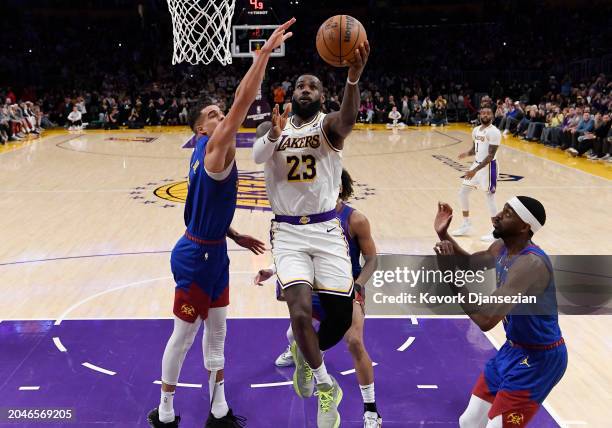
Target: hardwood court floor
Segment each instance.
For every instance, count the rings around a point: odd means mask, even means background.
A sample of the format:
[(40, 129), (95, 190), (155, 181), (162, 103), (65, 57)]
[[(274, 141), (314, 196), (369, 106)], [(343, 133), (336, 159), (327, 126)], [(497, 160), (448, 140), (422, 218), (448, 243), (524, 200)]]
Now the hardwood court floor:
[[(167, 318), (171, 315), (172, 283), (168, 254), (184, 229), (182, 213), (189, 150), (181, 147), (190, 136), (186, 128), (155, 128), (136, 131), (88, 131), (83, 133), (51, 132), (39, 140), (0, 149), (0, 210), (2, 217), (0, 256), (0, 287), (7, 298), (0, 300), (0, 320), (26, 320)], [(462, 169), (470, 163), (457, 160), (457, 154), (469, 148), (469, 128), (459, 125), (441, 128), (411, 128), (397, 132), (375, 129), (358, 129), (349, 137), (344, 154), (345, 166), (357, 181), (357, 193), (353, 205), (368, 215), (379, 253), (430, 254), (436, 240), (432, 225), (438, 199), (449, 202), (457, 212), (455, 226), (460, 217), (457, 196)], [(534, 196), (543, 202), (548, 214), (546, 226), (538, 233), (536, 242), (551, 254), (612, 254), (610, 211), (612, 207), (612, 169), (609, 164), (597, 164), (512, 139), (505, 139), (498, 155), (502, 180), (498, 185), (498, 206), (515, 194)], [(612, 373), (607, 368), (612, 355), (609, 344), (611, 322), (608, 316), (565, 316), (560, 319), (570, 356), (568, 372), (546, 402), (563, 427), (583, 422), (592, 427), (607, 426), (612, 415), (609, 407)], [(249, 285), (254, 271), (269, 264), (271, 255), (254, 256), (230, 243), (233, 289), (230, 316), (234, 318), (271, 318), (288, 316), (284, 305), (275, 302), (272, 286), (260, 288)], [(252, 162), (248, 133), (236, 154), (241, 177), (239, 204), (233, 226), (242, 233), (252, 234), (267, 242), (269, 219), (261, 169)], [(477, 238), (488, 231), (483, 194), (474, 191), (471, 198), (475, 236), (459, 240), (469, 251), (486, 247)], [(503, 332), (498, 326), (489, 337), (503, 344)]]

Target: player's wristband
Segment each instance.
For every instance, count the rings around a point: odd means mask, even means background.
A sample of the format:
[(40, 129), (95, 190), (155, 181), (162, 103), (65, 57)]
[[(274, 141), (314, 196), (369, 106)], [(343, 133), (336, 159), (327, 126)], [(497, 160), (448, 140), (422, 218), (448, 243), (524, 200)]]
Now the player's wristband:
[(347, 82), (349, 85), (353, 85), (354, 86), (358, 84), (359, 80), (359, 77), (356, 81), (352, 82), (348, 76), (347, 78)]
[(274, 139), (269, 136), (269, 130), (268, 133), (265, 134), (264, 137), (266, 143), (274, 143), (278, 141), (280, 137), (274, 138)]
[(363, 286), (360, 284), (356, 282), (354, 282), (354, 288), (356, 292), (357, 293), (362, 294), (363, 292)]

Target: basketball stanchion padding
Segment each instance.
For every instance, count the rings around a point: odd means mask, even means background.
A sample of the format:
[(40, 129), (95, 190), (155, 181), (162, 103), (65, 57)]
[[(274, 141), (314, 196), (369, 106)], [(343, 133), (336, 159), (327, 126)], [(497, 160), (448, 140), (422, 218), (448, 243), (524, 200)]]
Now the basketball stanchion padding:
[(172, 64), (184, 62), (192, 64), (208, 64), (216, 59), (223, 65), (232, 64), (232, 57), (230, 49), (231, 29), (231, 23), (235, 6), (235, 0), (167, 0), (172, 19), (173, 33), (173, 53)]

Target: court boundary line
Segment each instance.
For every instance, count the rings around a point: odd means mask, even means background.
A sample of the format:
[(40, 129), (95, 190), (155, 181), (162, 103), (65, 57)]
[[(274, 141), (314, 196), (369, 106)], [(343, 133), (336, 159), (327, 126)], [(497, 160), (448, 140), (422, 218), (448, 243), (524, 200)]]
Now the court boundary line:
[[(157, 250), (153, 251), (132, 252), (116, 253), (106, 253), (85, 255), (71, 256), (37, 259), (28, 260), (24, 260), (9, 262), (0, 263), (0, 267), (14, 265), (35, 263), (66, 260), (75, 259), (85, 258), (106, 257), (116, 257), (128, 255), (158, 254), (167, 253), (171, 253), (173, 250)], [(227, 252), (242, 252), (249, 251), (251, 250), (240, 248), (234, 249), (228, 249)]]

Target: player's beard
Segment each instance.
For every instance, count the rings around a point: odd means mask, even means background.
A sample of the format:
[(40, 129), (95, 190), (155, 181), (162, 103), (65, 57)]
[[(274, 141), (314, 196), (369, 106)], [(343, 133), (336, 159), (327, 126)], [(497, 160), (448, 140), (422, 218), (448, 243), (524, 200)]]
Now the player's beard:
[(321, 110), (321, 103), (320, 99), (311, 102), (304, 107), (299, 101), (292, 97), (292, 113), (296, 115), (302, 119), (308, 119), (312, 117), (316, 114)]
[(488, 126), (492, 121), (491, 119), (487, 118), (486, 121), (481, 118), (481, 123), (484, 125)]

